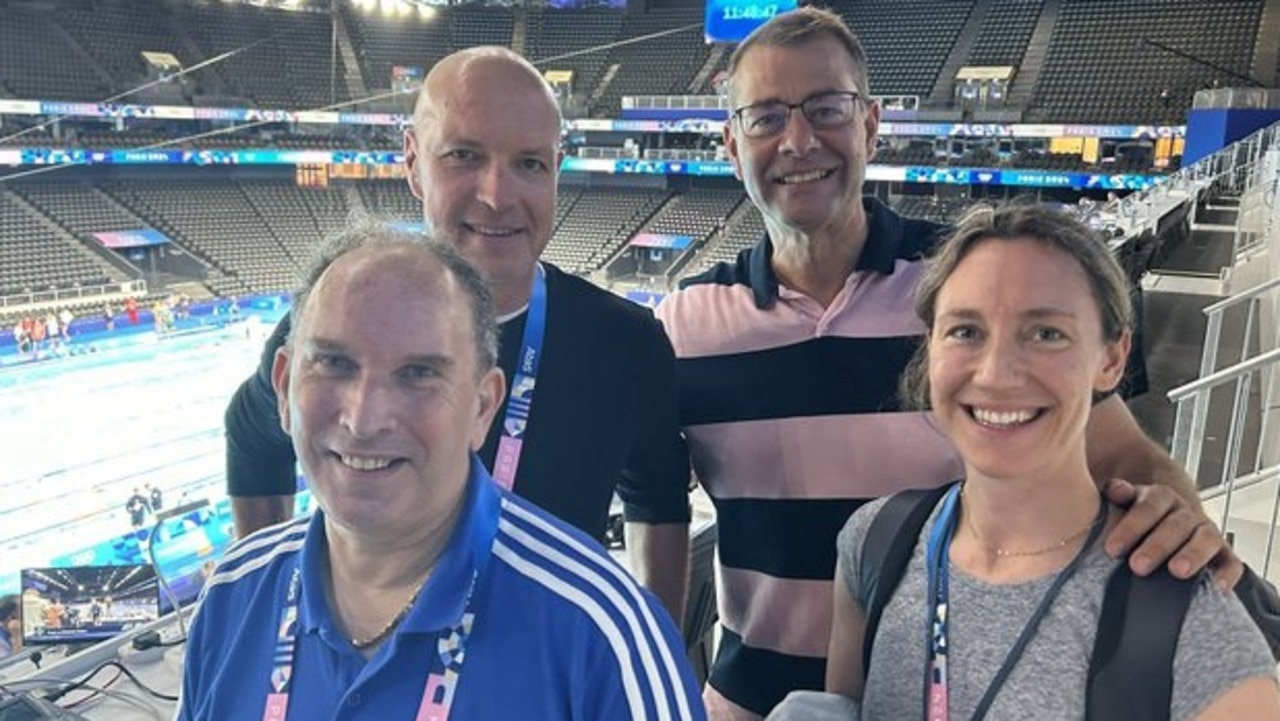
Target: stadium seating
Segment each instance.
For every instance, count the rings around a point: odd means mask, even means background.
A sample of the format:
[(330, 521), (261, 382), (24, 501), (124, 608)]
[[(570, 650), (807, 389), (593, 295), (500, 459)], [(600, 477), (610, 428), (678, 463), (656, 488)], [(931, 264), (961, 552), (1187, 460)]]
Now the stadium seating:
[(89, 185), (49, 182), (16, 184), (11, 189), (74, 235), (82, 236), (93, 232), (140, 229), (149, 226), (146, 222), (129, 212), (109, 197)]
[(43, 216), (27, 202), (9, 190), (0, 190), (0, 295), (25, 293), (62, 288), (71, 288), (125, 280), (121, 273), (100, 259), (73, 237)]
[[(334, 54), (332, 17), (324, 12), (293, 12), (250, 5), (160, 1), (78, 4), (63, 0), (40, 4), (5, 4), (0, 33), (0, 93), (25, 98), (95, 102), (137, 86), (147, 75), (139, 52), (156, 49), (175, 55), (185, 66), (220, 58), (185, 81), (182, 90), (197, 103), (228, 102), (274, 108), (313, 108), (349, 100), (343, 53)], [(339, 2), (339, 19), (364, 84), (372, 95), (388, 90), (393, 65), (431, 66), (451, 50), (481, 44), (511, 45), (520, 38), (525, 54), (544, 69), (572, 69), (579, 104), (594, 96), (592, 116), (616, 117), (622, 96), (711, 93), (717, 71), (726, 68), (729, 52), (716, 49), (711, 69), (691, 88), (713, 52), (701, 39), (702, 8), (657, 6), (646, 11), (528, 9), (518, 14), (508, 8), (462, 5), (437, 8), (434, 17), (386, 18), (359, 12)], [(1030, 120), (1057, 122), (1181, 123), (1196, 89), (1240, 82), (1209, 64), (1248, 75), (1264, 0), (1111, 0), (1063, 0), (1028, 112)], [(929, 95), (974, 7), (974, 0), (834, 0), (832, 5), (858, 33), (869, 56), (871, 91), (880, 95)], [(1020, 65), (1046, 0), (991, 0), (964, 61), (968, 65)], [(1201, 64), (1141, 41), (1147, 38), (1203, 60)], [(561, 56), (594, 48), (599, 50), (557, 60)]]
[(740, 251), (753, 245), (758, 241), (765, 231), (764, 219), (754, 205), (744, 203), (717, 239), (713, 237), (686, 267), (686, 274), (697, 274), (719, 262), (732, 262)]
[(563, 56), (608, 44), (617, 37), (621, 29), (623, 14), (615, 10), (593, 9), (578, 11), (569, 11), (548, 9), (544, 11), (531, 10), (527, 16), (527, 39), (525, 49), (526, 56), (542, 70), (570, 70), (574, 72), (573, 90), (576, 96), (588, 95), (596, 86), (606, 66), (607, 50), (599, 50), (559, 59)]
[(240, 283), (212, 290), (223, 295), (292, 287), (298, 266), (257, 208), (236, 184), (200, 182), (196, 179), (179, 182), (122, 182), (108, 185), (110, 194), (134, 212), (168, 235), (182, 247), (198, 256)]
[(654, 214), (655, 210), (671, 196), (667, 191), (647, 188), (623, 188), (591, 187), (584, 190), (560, 223), (543, 257), (569, 272), (586, 273), (599, 267)]
[(0, 79), (18, 98), (93, 101), (109, 97), (113, 92), (109, 79), (97, 67), (68, 46), (48, 13), (5, 4), (2, 11), (4, 19), (0, 24)]
[(844, 0), (831, 4), (831, 9), (839, 13), (858, 35), (870, 60), (870, 90), (875, 95), (928, 95), (932, 90), (938, 75), (973, 7), (973, 0)]
[(458, 6), (454, 9), (451, 29), (452, 47), (456, 49), (482, 45), (496, 45), (510, 47), (513, 35), (514, 17), (511, 9), (502, 7), (488, 7), (477, 5)]
[(985, 18), (969, 54), (967, 66), (1017, 66), (1021, 64), (1033, 31), (1043, 8), (1043, 0), (994, 0)]
[(654, 10), (645, 14), (631, 14), (624, 17), (619, 37), (620, 42), (645, 37), (649, 40), (618, 45), (609, 50), (606, 66), (619, 65), (617, 73), (592, 109), (593, 117), (618, 117), (620, 110), (620, 101), (623, 96), (650, 95), (689, 95), (689, 85), (706, 61), (709, 51), (702, 39), (702, 10), (698, 7), (687, 8)]
[(451, 13), (441, 12), (431, 20), (420, 19), (415, 17), (392, 19), (352, 11), (343, 5), (343, 17), (360, 61), (363, 80), (371, 93), (390, 90), (393, 66), (416, 66), (428, 69), (451, 51), (450, 23)]
[(412, 195), (406, 181), (398, 180), (380, 180), (361, 183), (357, 186), (364, 206), (379, 214), (411, 222), (420, 222), (422, 214), (420, 201)]
[(330, 17), (322, 14), (297, 13), (238, 4), (230, 6), (181, 5), (179, 15), (187, 32), (209, 59), (227, 52), (231, 54), (215, 66), (239, 93), (263, 108), (317, 108), (348, 99), (339, 61), (336, 75), (332, 74), (331, 31)]
[(1031, 107), (1031, 118), (1064, 122), (1123, 123), (1183, 122), (1195, 91), (1219, 84), (1226, 86), (1238, 82), (1223, 73), (1143, 42), (1144, 37), (1241, 74), (1248, 74), (1263, 1), (1205, 2), (1201, 0), (1114, 0), (1106, 3), (1093, 0), (1065, 0), (1052, 37)]
[[(81, 48), (113, 78), (116, 89), (123, 90), (135, 87), (148, 81), (148, 70), (141, 55), (142, 51), (165, 52), (173, 55), (187, 68), (202, 59), (193, 56), (177, 38), (165, 12), (135, 4), (115, 3), (80, 3), (61, 8), (55, 17), (57, 22)], [(195, 81), (204, 71), (197, 71), (191, 80)]]
[(700, 244), (717, 231), (723, 228), (729, 216), (746, 195), (739, 189), (711, 190), (694, 190), (672, 198), (652, 220), (642, 228), (643, 232), (688, 236), (693, 238), (695, 244)]
[(966, 198), (940, 198), (929, 196), (902, 196), (893, 203), (896, 210), (904, 216), (926, 219), (944, 223), (953, 222), (977, 201)]

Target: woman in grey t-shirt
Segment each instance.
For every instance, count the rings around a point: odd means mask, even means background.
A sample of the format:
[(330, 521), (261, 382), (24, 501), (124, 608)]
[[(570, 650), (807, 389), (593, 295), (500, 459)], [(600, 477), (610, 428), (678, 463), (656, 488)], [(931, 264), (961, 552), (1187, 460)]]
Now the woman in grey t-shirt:
[[(1102, 499), (1085, 460), (1085, 427), (1095, 393), (1111, 391), (1121, 380), (1130, 341), (1131, 315), (1126, 280), (1102, 240), (1074, 218), (1041, 206), (977, 209), (962, 221), (921, 279), (916, 307), (929, 332), (907, 394), (927, 403), (964, 460), (966, 480), (950, 489), (926, 524), (902, 580), (881, 617), (869, 669), (862, 669), (863, 613), (857, 568), (869, 522), (884, 503), (872, 502), (855, 513), (841, 535), (826, 695), (800, 694), (786, 700), (769, 718), (939, 719), (1085, 719), (1087, 674), (1107, 581), (1119, 562), (1104, 553), (1100, 540), (1119, 514)], [(1201, 581), (1185, 618), (1173, 666), (1172, 719), (1280, 720), (1275, 668), (1264, 640), (1236, 598)]]

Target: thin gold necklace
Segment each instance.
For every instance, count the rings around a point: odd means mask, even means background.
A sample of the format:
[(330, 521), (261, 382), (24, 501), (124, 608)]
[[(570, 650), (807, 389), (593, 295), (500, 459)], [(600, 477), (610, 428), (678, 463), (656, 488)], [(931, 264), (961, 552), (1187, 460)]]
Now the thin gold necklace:
[(349, 641), (358, 650), (364, 650), (376, 645), (382, 641), (401, 623), (415, 603), (421, 591), (430, 577), (430, 571), (427, 576), (420, 582), (410, 598), (388, 622), (384, 627), (373, 636), (366, 639), (361, 639), (351, 635)]
[[(970, 531), (981, 546), (1001, 558), (1039, 556), (1063, 550), (1071, 544), (1084, 536), (1105, 519), (1105, 514), (1098, 513), (1086, 526), (1053, 544), (1033, 549), (1006, 549), (998, 546), (994, 546), (985, 541), (974, 523), (972, 513), (964, 513), (965, 521)], [(963, 500), (965, 488), (962, 484), (960, 494)]]

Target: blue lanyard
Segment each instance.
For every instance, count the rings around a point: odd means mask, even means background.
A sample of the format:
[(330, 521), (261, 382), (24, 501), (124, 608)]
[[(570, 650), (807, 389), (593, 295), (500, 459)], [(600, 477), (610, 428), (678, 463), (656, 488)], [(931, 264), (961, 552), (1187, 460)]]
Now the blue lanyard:
[[(927, 640), (928, 660), (925, 671), (924, 718), (928, 721), (948, 721), (948, 669), (947, 662), (949, 650), (949, 547), (957, 525), (961, 484), (956, 484), (945, 494), (942, 509), (931, 530), (926, 548), (926, 567), (929, 571), (927, 604), (928, 609)], [(1070, 563), (1058, 573), (1004, 660), (975, 709), (973, 721), (983, 719), (994, 702), (996, 696), (1025, 650), (1061, 589), (1078, 569), (1087, 553), (1101, 535), (1108, 505), (1103, 501), (1087, 539)]]
[(536, 270), (520, 351), (511, 381), (510, 392), (498, 447), (494, 462), (492, 476), (502, 488), (509, 491), (513, 488), (521, 456), (525, 433), (531, 412), (545, 333), (547, 305), (547, 293), (545, 268), (538, 262)]
[[(436, 643), (441, 665), (441, 671), (432, 670), (428, 675), (415, 721), (448, 721), (454, 696), (465, 659), (466, 645), (474, 623), (475, 614), (471, 611), (478, 571), (473, 576), (462, 616), (456, 624), (441, 634)], [(300, 594), (301, 571), (295, 563), (282, 610), (273, 657), (270, 685), (263, 712), (263, 721), (285, 721), (287, 716), (290, 688), (297, 647), (298, 599)]]

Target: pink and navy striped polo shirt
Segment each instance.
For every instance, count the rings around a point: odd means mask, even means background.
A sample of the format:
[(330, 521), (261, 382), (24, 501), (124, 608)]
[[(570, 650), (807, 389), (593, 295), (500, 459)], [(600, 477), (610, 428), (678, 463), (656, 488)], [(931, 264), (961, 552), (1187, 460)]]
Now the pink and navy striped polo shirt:
[(857, 267), (829, 308), (779, 284), (770, 264), (771, 246), (767, 237), (741, 253), (734, 264), (721, 264), (687, 282), (657, 309), (677, 354), (682, 426), (688, 439), (694, 470), (716, 505), (719, 533), (717, 580), (723, 635), (707, 693), (710, 710), (732, 708), (734, 718), (765, 714), (791, 690), (822, 688), (830, 630), (837, 533), (854, 510), (868, 500), (906, 488), (936, 485), (960, 477), (962, 468), (949, 442), (923, 412), (902, 410), (897, 394), (899, 378), (921, 341), (925, 329), (912, 308), (923, 257), (936, 244), (941, 226), (900, 216), (874, 198), (864, 198), (870, 234)]

